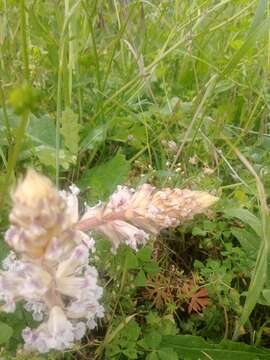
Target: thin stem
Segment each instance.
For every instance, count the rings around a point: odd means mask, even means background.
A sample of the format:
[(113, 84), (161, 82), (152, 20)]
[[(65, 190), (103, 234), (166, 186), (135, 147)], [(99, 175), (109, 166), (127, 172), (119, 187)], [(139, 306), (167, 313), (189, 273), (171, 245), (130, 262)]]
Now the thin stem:
[(28, 55), (27, 36), (26, 25), (25, 8), (25, 4), (24, 0), (20, 0), (20, 10), (21, 26), (21, 30), (22, 50), (22, 56), (24, 68), (24, 78), (26, 83), (29, 83), (30, 81), (29, 61)]
[(0, 99), (3, 111), (3, 119), (5, 127), (7, 139), (8, 139), (8, 142), (11, 146), (12, 141), (12, 137), (10, 125), (7, 111), (4, 92), (2, 85), (2, 81), (0, 81)]
[[(16, 130), (15, 139), (15, 143), (13, 148), (8, 159), (7, 169), (7, 173), (5, 178), (5, 182), (3, 186), (0, 200), (2, 200), (2, 196), (5, 196), (7, 188), (9, 187), (11, 178), (15, 167), (24, 137), (26, 128), (28, 123), (29, 111), (27, 108), (22, 114), (20, 122)], [(29, 85), (30, 81), (29, 60), (28, 55), (27, 32), (26, 23), (25, 8), (25, 4), (24, 0), (20, 0), (20, 22), (22, 45), (22, 56), (24, 79), (24, 83)]]

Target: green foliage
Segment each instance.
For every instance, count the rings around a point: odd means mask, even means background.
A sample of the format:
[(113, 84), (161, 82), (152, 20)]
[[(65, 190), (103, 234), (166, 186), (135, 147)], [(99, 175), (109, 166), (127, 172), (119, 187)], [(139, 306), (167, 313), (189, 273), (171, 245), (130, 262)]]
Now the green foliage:
[(61, 124), (61, 133), (63, 136), (65, 143), (65, 144), (68, 149), (73, 155), (77, 155), (78, 151), (79, 143), (79, 132), (78, 115), (77, 115), (69, 108), (68, 108), (62, 113)]
[(0, 343), (1, 345), (7, 343), (11, 337), (13, 333), (13, 329), (9, 326), (6, 324), (2, 322), (0, 322)]
[(173, 360), (177, 360), (178, 356), (174, 350), (168, 346), (164, 345), (161, 345), (164, 338), (168, 336), (173, 336), (177, 334), (177, 329), (174, 322), (169, 318), (162, 318), (153, 312), (149, 312), (145, 319), (146, 321), (145, 325), (140, 326), (135, 320), (131, 320), (113, 339), (106, 347), (106, 358), (111, 359), (138, 359), (143, 354), (147, 354), (145, 359), (149, 360), (153, 359), (162, 360), (166, 359)]
[(180, 359), (187, 360), (206, 360), (210, 358), (210, 357), (216, 360), (231, 360), (235, 359), (252, 360), (256, 359), (261, 360), (265, 360), (270, 358), (270, 351), (267, 349), (258, 348), (241, 343), (237, 343), (227, 340), (223, 341), (219, 344), (213, 344), (206, 342), (203, 338), (194, 336), (184, 335), (179, 335), (175, 336), (169, 336), (164, 338), (163, 344), (174, 350), (180, 357)]
[(116, 189), (117, 185), (124, 183), (127, 179), (130, 168), (130, 164), (125, 158), (123, 154), (116, 154), (113, 158), (108, 161), (104, 163), (94, 167), (86, 171), (83, 175), (78, 184), (82, 189), (89, 188), (90, 190), (90, 197), (91, 201), (97, 201), (98, 199), (102, 200), (106, 198)]

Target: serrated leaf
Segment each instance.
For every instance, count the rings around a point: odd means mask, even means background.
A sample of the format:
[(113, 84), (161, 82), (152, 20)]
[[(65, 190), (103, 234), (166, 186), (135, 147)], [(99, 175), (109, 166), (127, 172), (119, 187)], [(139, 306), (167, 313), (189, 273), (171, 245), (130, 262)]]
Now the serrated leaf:
[(64, 139), (66, 147), (67, 147), (72, 154), (77, 155), (78, 151), (79, 143), (79, 132), (78, 115), (73, 112), (70, 108), (68, 108), (62, 113), (61, 122), (61, 127), (60, 131)]
[(211, 358), (215, 360), (255, 360), (270, 360), (270, 350), (268, 349), (260, 348), (242, 343), (238, 343), (227, 340), (217, 344), (210, 343), (204, 340), (202, 337), (189, 335), (177, 335), (175, 336), (165, 336), (162, 340), (161, 347), (167, 347), (174, 350), (177, 354), (186, 360), (208, 360)]
[(127, 179), (130, 167), (129, 163), (122, 154), (117, 154), (115, 157), (105, 163), (94, 167), (86, 171), (81, 178), (78, 183), (79, 187), (83, 189), (90, 188), (90, 198), (92, 201), (103, 200), (111, 194), (115, 190), (117, 186), (123, 183)]
[(9, 326), (6, 324), (2, 322), (0, 322), (0, 344), (3, 344), (8, 342), (11, 337), (13, 333), (13, 329)]

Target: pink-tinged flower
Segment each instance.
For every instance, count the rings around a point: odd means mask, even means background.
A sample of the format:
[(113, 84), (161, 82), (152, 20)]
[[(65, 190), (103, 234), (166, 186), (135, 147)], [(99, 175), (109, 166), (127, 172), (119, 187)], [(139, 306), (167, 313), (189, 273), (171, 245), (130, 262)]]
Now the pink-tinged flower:
[(124, 221), (118, 220), (114, 220), (103, 225), (97, 226), (97, 231), (99, 231), (106, 235), (112, 242), (112, 249), (114, 253), (121, 243), (125, 243), (133, 249), (137, 251), (138, 245), (144, 245), (150, 236), (144, 231)]
[(96, 269), (89, 264), (90, 253), (95, 250), (95, 240), (81, 230), (94, 229), (106, 235), (112, 241), (114, 252), (122, 242), (137, 250), (138, 245), (145, 244), (150, 234), (156, 234), (163, 228), (178, 225), (204, 210), (218, 200), (205, 192), (175, 189), (165, 189), (160, 191), (148, 184), (143, 185), (136, 191), (120, 185), (112, 195), (107, 204), (100, 203), (91, 208), (87, 208), (85, 213), (79, 221), (78, 202), (77, 196), (80, 190), (74, 186), (70, 186), (70, 191), (57, 191), (50, 180), (30, 169), (12, 193), (13, 206), (10, 216), (11, 225), (5, 235), (5, 240), (13, 250), (3, 262), (3, 271), (0, 271), (0, 292), (1, 310), (14, 313), (17, 301), (25, 301), (24, 308), (32, 313), (35, 320), (42, 322), (37, 329), (26, 328), (23, 333), (26, 348), (44, 353), (51, 349), (62, 350), (69, 348), (84, 335), (87, 328), (92, 329), (97, 325), (97, 319), (104, 317), (104, 309), (100, 302), (103, 290), (98, 284), (98, 274)]
[(81, 322), (73, 323), (67, 319), (66, 315), (60, 307), (54, 306), (50, 311), (48, 321), (40, 325), (37, 329), (33, 330), (29, 328), (24, 329), (22, 334), (25, 344), (26, 349), (31, 350), (37, 350), (42, 353), (47, 353), (50, 349), (63, 350), (69, 348), (73, 345), (75, 341), (80, 340), (84, 336), (86, 329), (85, 324)]
[(17, 252), (22, 253), (29, 258), (38, 258), (42, 257), (54, 239), (58, 237), (58, 242), (67, 242), (72, 246), (76, 241), (77, 234), (73, 229), (78, 220), (78, 202), (76, 194), (77, 190), (72, 188), (75, 193), (61, 192), (57, 191), (49, 179), (29, 169), (24, 179), (20, 181), (17, 187), (12, 193), (13, 207), (10, 216), (10, 221), (11, 225), (5, 236), (6, 242)]
[(126, 243), (134, 249), (140, 244), (144, 244), (150, 234), (158, 234), (161, 229), (171, 227), (175, 227), (190, 219), (195, 215), (203, 212), (210, 206), (216, 202), (217, 198), (205, 192), (197, 191), (193, 191), (186, 189), (168, 189), (158, 190), (154, 187), (148, 184), (144, 184), (136, 191), (123, 186), (118, 186), (117, 190), (112, 195), (106, 204), (100, 203), (96, 206), (88, 209), (80, 220), (77, 227), (80, 229), (94, 229), (106, 235), (112, 242), (114, 252), (121, 243)]
[(33, 330), (26, 328), (23, 332), (26, 348), (42, 352), (46, 352), (52, 349), (62, 350), (70, 347), (83, 336), (87, 328), (93, 328), (97, 318), (103, 317), (104, 309), (99, 303), (103, 290), (98, 284), (98, 274), (95, 268), (89, 265), (90, 252), (94, 250), (95, 243), (92, 238), (75, 227), (79, 217), (78, 210), (77, 188), (72, 186), (69, 192), (64, 191), (58, 192), (48, 179), (30, 170), (12, 194), (13, 204), (10, 219), (12, 224), (5, 237), (6, 241), (16, 252), (12, 251), (2, 263), (4, 271), (0, 271), (0, 299), (3, 311), (10, 312), (15, 311), (17, 301), (26, 301), (24, 308), (32, 313), (35, 320), (43, 321), (37, 329)]

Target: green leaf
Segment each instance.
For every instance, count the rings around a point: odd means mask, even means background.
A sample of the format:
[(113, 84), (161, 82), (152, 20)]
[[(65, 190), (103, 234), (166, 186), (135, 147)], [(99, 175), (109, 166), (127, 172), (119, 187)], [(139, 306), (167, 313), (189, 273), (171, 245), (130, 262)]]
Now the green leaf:
[(217, 344), (213, 344), (206, 341), (201, 337), (188, 335), (178, 335), (174, 336), (163, 337), (161, 347), (167, 347), (175, 351), (180, 356), (186, 360), (207, 360), (211, 359), (218, 360), (266, 360), (270, 360), (270, 350), (268, 349), (260, 348), (242, 343), (238, 343), (227, 340)]
[(146, 273), (153, 274), (153, 275), (157, 274), (160, 270), (159, 266), (157, 262), (152, 261), (150, 262), (149, 262), (143, 265), (143, 269), (144, 269)]
[(145, 274), (143, 270), (140, 270), (136, 277), (135, 276), (134, 282), (135, 286), (139, 287), (143, 287), (146, 286), (146, 282), (147, 280)]
[(267, 254), (264, 250), (264, 246), (262, 245), (258, 253), (255, 268), (251, 280), (249, 288), (243, 310), (241, 315), (240, 322), (243, 326), (245, 324), (254, 308), (259, 299), (262, 290), (265, 284), (267, 277)]
[(157, 332), (156, 331), (152, 331), (146, 334), (145, 335), (143, 339), (144, 344), (146, 344), (149, 349), (155, 349), (159, 348), (160, 344), (162, 340), (162, 336)]
[(137, 353), (136, 349), (132, 348), (129, 348), (122, 351), (122, 353), (129, 359), (137, 359)]
[[(48, 166), (55, 168), (55, 149), (51, 147), (42, 145), (38, 147), (37, 146), (36, 150), (39, 160), (43, 165)], [(70, 164), (74, 163), (76, 159), (76, 158), (62, 149), (59, 152), (59, 157), (60, 165), (66, 170), (69, 168)]]
[(259, 0), (258, 3), (257, 7), (253, 20), (251, 27), (248, 34), (251, 34), (256, 28), (256, 27), (260, 25), (260, 24), (263, 20), (265, 13), (266, 15), (267, 5), (268, 0)]
[(145, 360), (159, 360), (159, 359), (158, 355), (156, 351), (154, 351), (150, 353), (146, 356)]
[(240, 228), (236, 228), (236, 227), (231, 229), (231, 232), (235, 238), (239, 241), (243, 249), (249, 253), (254, 256), (256, 256), (260, 246), (261, 240), (254, 232), (249, 231), (246, 229)]
[(62, 113), (61, 122), (61, 127), (60, 131), (64, 138), (66, 147), (69, 149), (72, 154), (77, 155), (78, 151), (79, 139), (79, 132), (78, 115), (77, 115), (69, 108), (68, 108)]
[(29, 121), (28, 134), (32, 139), (34, 142), (45, 145), (55, 148), (55, 130), (56, 132), (55, 126), (53, 121), (49, 115), (45, 115), (39, 118), (35, 117), (32, 113)]
[(176, 352), (173, 350), (169, 348), (165, 348), (158, 351), (158, 356), (159, 360), (178, 360), (178, 356)]
[(103, 200), (107, 197), (116, 189), (117, 185), (121, 184), (127, 179), (130, 167), (129, 163), (122, 154), (117, 154), (116, 156), (107, 162), (92, 168), (86, 171), (78, 183), (79, 187), (83, 189), (90, 187), (90, 192), (91, 200), (95, 201), (98, 200)]
[(152, 253), (152, 249), (150, 247), (146, 246), (144, 247), (143, 247), (137, 252), (137, 256), (140, 261), (144, 262), (148, 262), (151, 258)]
[(107, 127), (108, 126), (102, 125), (101, 125), (94, 128), (90, 129), (89, 133), (84, 137), (80, 145), (80, 149), (81, 151), (90, 150), (96, 149), (98, 145), (104, 141), (106, 137)]
[(225, 217), (229, 218), (233, 218), (235, 217), (239, 219), (243, 222), (250, 226), (256, 232), (259, 237), (262, 237), (262, 232), (261, 230), (262, 226), (260, 220), (253, 214), (249, 211), (245, 209), (239, 208), (235, 208), (231, 209), (228, 209), (224, 210), (224, 213)]
[(270, 289), (265, 289), (262, 291), (263, 301), (264, 299), (263, 304), (263, 305), (267, 305), (270, 306)]
[(133, 116), (132, 117), (122, 118), (117, 118), (112, 122), (111, 129), (109, 137), (109, 140), (120, 142), (127, 143), (131, 146), (136, 148), (140, 148), (147, 142), (146, 131), (144, 126), (140, 119)]
[(3, 344), (8, 342), (11, 337), (13, 333), (13, 329), (9, 326), (6, 324), (2, 322), (0, 322), (0, 344)]
[(128, 251), (126, 255), (126, 266), (128, 270), (133, 269), (139, 268), (138, 267), (138, 261), (136, 256), (133, 252), (129, 251)]
[(270, 23), (270, 17), (269, 17), (263, 21), (261, 21), (259, 25), (249, 33), (246, 40), (240, 48), (239, 50), (235, 52), (235, 53), (227, 65), (224, 69), (220, 77), (227, 76), (233, 71), (240, 61), (253, 46), (258, 37), (262, 38), (261, 37), (268, 32)]

